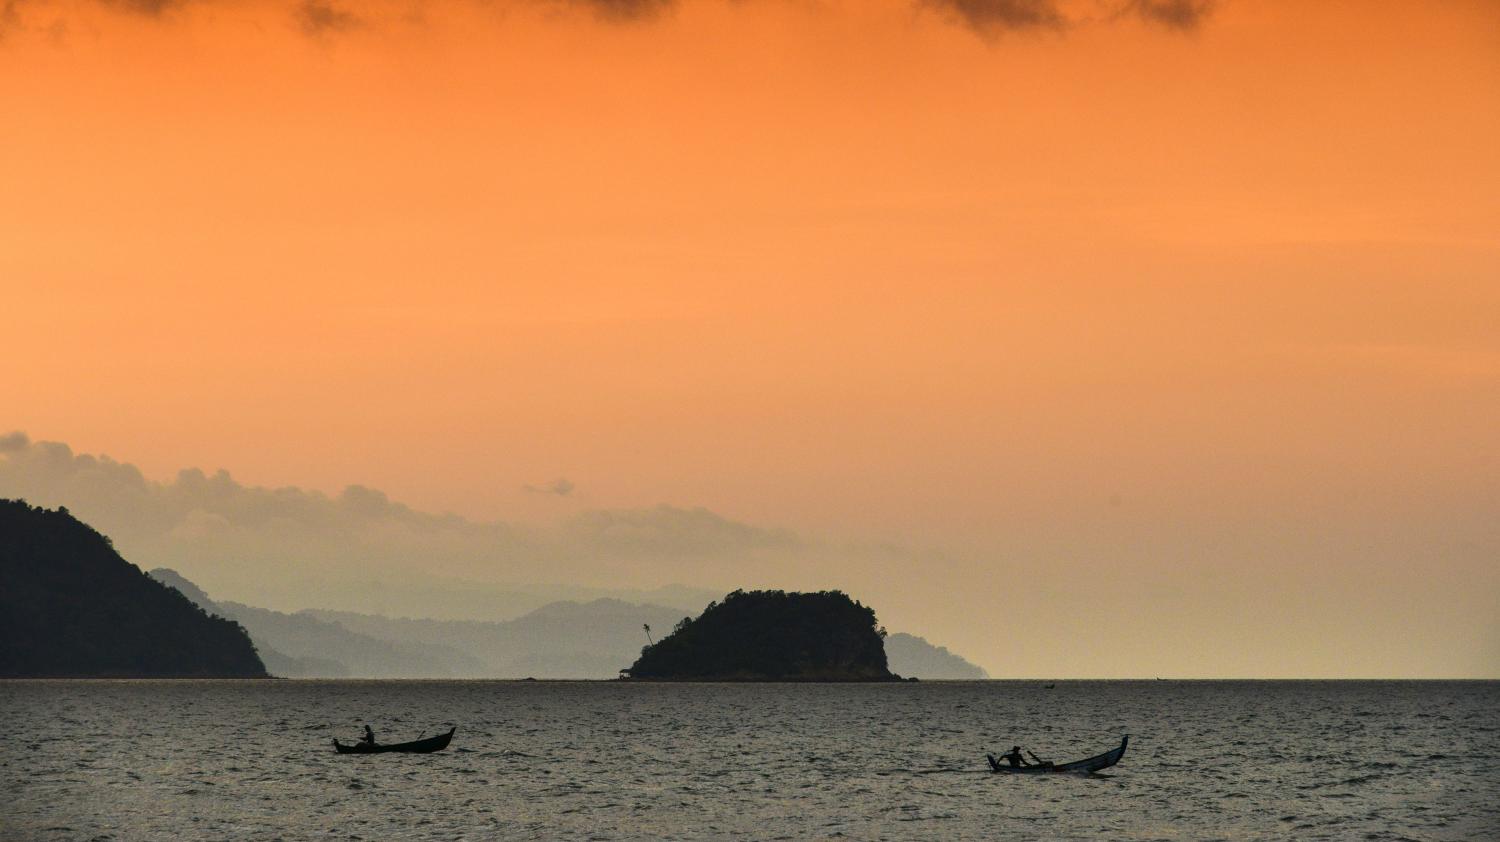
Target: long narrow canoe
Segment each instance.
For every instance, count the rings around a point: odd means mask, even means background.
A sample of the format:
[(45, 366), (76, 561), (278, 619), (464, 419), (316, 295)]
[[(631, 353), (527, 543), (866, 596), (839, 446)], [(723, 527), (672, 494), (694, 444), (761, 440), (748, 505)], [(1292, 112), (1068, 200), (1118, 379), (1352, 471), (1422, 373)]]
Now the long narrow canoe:
[(1123, 756), (1129, 743), (1127, 734), (1118, 747), (1090, 758), (1061, 764), (1012, 767), (1007, 765), (991, 763), (993, 772), (1007, 774), (1092, 773), (1115, 765)]
[(456, 726), (445, 734), (403, 743), (385, 744), (370, 744), (361, 742), (352, 744), (343, 744), (337, 738), (333, 740), (336, 751), (342, 754), (356, 753), (361, 754), (394, 752), (405, 753), (430, 753), (440, 751), (448, 746), (456, 730)]

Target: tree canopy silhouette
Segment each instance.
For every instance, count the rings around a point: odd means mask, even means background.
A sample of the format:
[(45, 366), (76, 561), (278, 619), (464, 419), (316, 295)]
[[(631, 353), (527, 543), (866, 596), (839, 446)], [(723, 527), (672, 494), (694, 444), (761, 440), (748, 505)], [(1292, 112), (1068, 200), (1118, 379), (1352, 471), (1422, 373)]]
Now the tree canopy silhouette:
[(73, 517), (64, 507), (50, 511), (19, 500), (0, 500), (0, 675), (46, 677), (266, 677), (265, 668), (243, 627), (232, 621), (207, 614), (181, 593), (156, 581), (122, 558), (105, 536)]
[(877, 625), (875, 612), (839, 591), (798, 593), (735, 590), (719, 602), (711, 603), (697, 619), (684, 619), (669, 636), (643, 649), (640, 658), (624, 672), (635, 679), (680, 680), (844, 681), (898, 680), (889, 670), (883, 645), (884, 630)]

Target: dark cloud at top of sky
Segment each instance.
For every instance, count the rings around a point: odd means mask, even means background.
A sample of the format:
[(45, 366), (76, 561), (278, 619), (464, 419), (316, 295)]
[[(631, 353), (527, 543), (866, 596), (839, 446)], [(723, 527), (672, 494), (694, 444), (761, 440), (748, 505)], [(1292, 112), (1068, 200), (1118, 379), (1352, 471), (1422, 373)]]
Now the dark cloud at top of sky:
[(568, 5), (592, 9), (599, 17), (609, 20), (628, 21), (652, 18), (674, 5), (677, 0), (564, 0)]
[(0, 41), (4, 40), (9, 31), (19, 25), (20, 21), (19, 8), (22, 0), (3, 0), (0, 4)]
[(1217, 0), (1133, 0), (1127, 10), (1147, 21), (1178, 30), (1187, 31), (1197, 29), (1214, 9)]
[(922, 5), (942, 11), (984, 35), (1004, 30), (1047, 29), (1061, 29), (1066, 23), (1066, 19), (1054, 0), (921, 0)]
[[(674, 5), (678, 0), (508, 0), (509, 5), (567, 6), (591, 10), (603, 19), (625, 21), (651, 18)], [(327, 0), (301, 0), (296, 2), (293, 12), (305, 30), (314, 33), (342, 31), (359, 27), (364, 22), (360, 16)], [(223, 0), (98, 0), (101, 4), (123, 10), (151, 16), (160, 16), (170, 9), (192, 5), (209, 5)], [(492, 5), (496, 0), (472, 0), (483, 5)], [(8, 0), (9, 5), (21, 0)]]
[[(364, 14), (372, 4), (335, 0), (271, 0), (267, 5), (285, 13), (303, 32), (311, 36), (322, 36), (349, 32), (370, 27), (371, 19)], [(653, 19), (677, 4), (679, 0), (464, 0), (479, 6), (524, 6), (580, 9), (591, 11), (601, 20), (624, 23)], [(173, 12), (204, 6), (229, 5), (232, 0), (85, 0), (85, 2), (115, 12), (159, 19), (170, 19)], [(23, 10), (31, 9), (64, 12), (72, 5), (54, 0), (0, 0), (0, 40), (10, 32), (23, 29)], [(401, 18), (410, 21), (420, 18), (409, 11)], [(32, 20), (32, 29), (50, 27), (37, 27)]]
[(190, 0), (100, 0), (105, 5), (150, 16), (159, 16), (170, 9), (185, 5)]
[[(1087, 20), (1086, 16), (1069, 14), (1058, 0), (916, 0), (924, 7), (933, 9), (987, 37), (1008, 31), (1024, 31), (1063, 30)], [(1173, 30), (1186, 31), (1197, 29), (1217, 5), (1218, 0), (1114, 0), (1104, 4), (1106, 22), (1132, 16)]]
[[(906, 0), (916, 7), (928, 9), (989, 39), (1006, 32), (1030, 32), (1064, 31), (1090, 18), (1076, 14), (1080, 8), (1063, 0)], [(374, 26), (370, 5), (350, 3), (345, 0), (272, 0), (268, 5), (279, 8), (305, 33), (313, 37), (345, 33)], [(1100, 0), (1094, 10), (1104, 9), (1103, 21), (1134, 18), (1184, 33), (1197, 29), (1216, 7), (1220, 0)], [(605, 22), (628, 23), (655, 20), (674, 7), (690, 0), (461, 0), (479, 5), (584, 10)], [(174, 11), (231, 2), (227, 0), (91, 0), (94, 4), (114, 11), (164, 19), (175, 18)], [(0, 39), (11, 31), (23, 29), (22, 9), (59, 7), (57, 0), (0, 0)], [(695, 0), (699, 2), (738, 3), (742, 0)]]
[(303, 31), (310, 35), (319, 35), (349, 31), (364, 26), (364, 21), (360, 17), (325, 0), (304, 0), (297, 8), (296, 15)]

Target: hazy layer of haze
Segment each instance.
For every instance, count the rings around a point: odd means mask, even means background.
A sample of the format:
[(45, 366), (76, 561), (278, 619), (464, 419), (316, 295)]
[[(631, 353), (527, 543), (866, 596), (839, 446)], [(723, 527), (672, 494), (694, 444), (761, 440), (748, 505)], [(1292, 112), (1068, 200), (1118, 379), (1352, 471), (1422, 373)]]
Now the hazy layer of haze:
[[(168, 482), (150, 481), (135, 466), (103, 456), (76, 454), (63, 442), (31, 442), (23, 432), (0, 437), (0, 496), (24, 498), (38, 505), (63, 505), (113, 539), (126, 557), (143, 565), (172, 567), (217, 597), (280, 609), (337, 608), (352, 604), (398, 615), (443, 617), (445, 613), (411, 599), (403, 606), (401, 592), (426, 588), (496, 590), (505, 585), (542, 596), (587, 595), (589, 586), (641, 589), (641, 598), (698, 610), (746, 568), (760, 568), (803, 547), (792, 534), (733, 522), (701, 508), (658, 507), (635, 510), (584, 511), (553, 527), (529, 527), (414, 511), (374, 489), (350, 485), (335, 497), (288, 487), (274, 489), (242, 486), (226, 471), (183, 470)], [(713, 593), (646, 592), (684, 583), (714, 586)], [(375, 582), (386, 585), (390, 601), (384, 606), (370, 606)]]
[(139, 565), (176, 567), (219, 598), (255, 604), (469, 615), (613, 589), (841, 588), (874, 605), (888, 628), (924, 635), (998, 675), (1440, 676), (1500, 675), (1500, 108), (1500, 4), (1484, 0), (1334, 2), (1153, 0), (88, 0), (0, 2), (0, 424), (71, 448), (12, 440), (0, 489), (94, 519)]
[[(842, 588), (875, 606), (883, 623), (946, 643), (999, 676), (1495, 676), (1496, 567), (1454, 537), (1429, 534), (1415, 542), (1390, 529), (1357, 536), (1347, 524), (1286, 519), (1287, 534), (1270, 541), (1228, 524), (1214, 537), (1177, 523), (1177, 532), (1151, 536), (1124, 528), (1081, 530), (1073, 544), (1089, 554), (1045, 564), (1027, 559), (919, 553), (909, 548), (817, 542), (785, 530), (734, 522), (697, 507), (584, 511), (553, 526), (522, 526), (417, 512), (372, 489), (352, 485), (334, 497), (292, 488), (247, 488), (222, 471), (183, 470), (171, 481), (152, 481), (127, 462), (74, 452), (62, 442), (34, 442), (20, 432), (0, 438), (0, 495), (69, 509), (113, 538), (124, 556), (145, 568), (170, 565), (219, 598), (279, 609), (340, 608), (399, 616), (504, 617), (464, 610), (470, 606), (531, 608), (549, 599), (612, 592), (673, 606), (737, 587)], [(1309, 559), (1340, 552), (1342, 545), (1360, 549), (1361, 578), (1343, 576)], [(1477, 507), (1466, 524), (1461, 512), (1451, 522), (1490, 542), (1496, 525)], [(1185, 556), (1182, 541), (1208, 541), (1213, 556), (1200, 560)], [(493, 597), (517, 591), (536, 595), (530, 603)]]

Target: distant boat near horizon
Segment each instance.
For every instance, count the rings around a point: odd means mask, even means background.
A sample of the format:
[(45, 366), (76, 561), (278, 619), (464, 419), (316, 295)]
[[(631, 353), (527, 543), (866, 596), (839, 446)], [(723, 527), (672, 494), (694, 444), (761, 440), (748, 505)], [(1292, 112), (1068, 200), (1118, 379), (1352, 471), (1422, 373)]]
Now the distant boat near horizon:
[(344, 744), (336, 738), (332, 741), (337, 753), (344, 754), (399, 753), (431, 753), (440, 751), (448, 746), (456, 730), (456, 726), (445, 733), (432, 737), (402, 743), (386, 744), (357, 742), (352, 744)]

